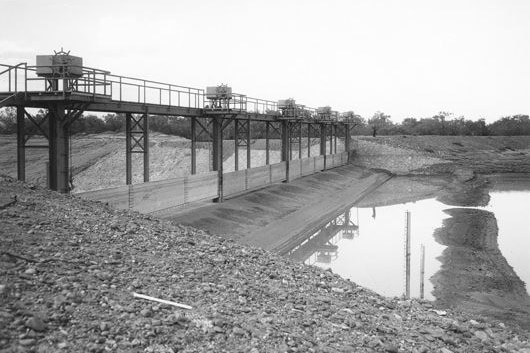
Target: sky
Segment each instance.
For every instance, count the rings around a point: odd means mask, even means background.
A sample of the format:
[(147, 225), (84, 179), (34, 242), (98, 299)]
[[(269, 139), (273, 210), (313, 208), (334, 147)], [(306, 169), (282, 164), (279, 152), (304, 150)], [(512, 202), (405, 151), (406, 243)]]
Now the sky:
[(271, 100), (291, 98), (310, 107), (329, 106), (338, 111), (353, 111), (368, 119), (378, 110), (390, 115), (396, 123), (407, 117), (423, 118), (444, 111), (473, 120), (485, 118), (489, 123), (503, 116), (530, 113), (530, 1), (526, 0), (284, 0), (172, 0), (129, 1), (25, 0), (0, 0), (2, 27), (0, 38), (0, 63), (13, 64), (20, 62), (35, 63), (36, 54), (51, 54), (62, 47), (83, 58), (84, 65), (107, 70), (117, 74), (200, 88), (224, 83), (232, 87), (234, 92)]

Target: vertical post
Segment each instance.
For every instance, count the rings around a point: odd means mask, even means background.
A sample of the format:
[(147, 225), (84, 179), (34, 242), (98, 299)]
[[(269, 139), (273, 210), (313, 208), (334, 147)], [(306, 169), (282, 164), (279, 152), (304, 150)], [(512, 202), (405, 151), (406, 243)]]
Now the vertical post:
[(246, 133), (247, 147), (247, 169), (250, 169), (251, 167), (251, 128), (250, 115), (247, 120), (247, 129)]
[(234, 170), (237, 171), (239, 170), (239, 121), (236, 117), (236, 119), (234, 119), (234, 157)]
[(25, 111), (23, 106), (17, 106), (17, 178), (21, 181), (25, 181), (25, 120), (24, 122), (25, 115)]
[(334, 126), (334, 132), (335, 130), (334, 137), (334, 152), (336, 155), (337, 151), (337, 141), (338, 129), (338, 125), (336, 123), (332, 126)]
[(411, 213), (407, 210), (405, 214), (406, 218), (405, 223), (405, 297), (410, 299), (410, 252), (411, 230)]
[(326, 146), (327, 136), (326, 125), (323, 123), (321, 123), (320, 126), (320, 155), (323, 156), (324, 156), (324, 163), (323, 169), (325, 170), (327, 166), (326, 165)]
[(266, 160), (266, 165), (268, 165), (270, 164), (269, 145), (270, 126), (270, 122), (267, 121), (266, 123), (265, 138)]
[(285, 120), (281, 122), (281, 160), (286, 162), (286, 181), (289, 182), (289, 175), (290, 153), (290, 130), (289, 121)]
[(143, 119), (143, 134), (144, 148), (143, 152), (144, 152), (143, 158), (144, 176), (144, 182), (149, 182), (150, 178), (149, 161), (149, 153), (150, 149), (149, 142), (149, 122), (148, 115), (149, 114), (145, 113)]
[(299, 139), (299, 159), (302, 159), (302, 122), (299, 122), (298, 129), (299, 127), (298, 141)]
[(326, 148), (327, 136), (326, 125), (322, 123), (320, 125), (320, 155), (326, 155)]
[(66, 126), (66, 120), (64, 108), (62, 105), (59, 104), (51, 106), (48, 111), (49, 133), (49, 174), (50, 178), (49, 183), (51, 189), (63, 193), (68, 193), (69, 191), (69, 135)]
[(213, 170), (218, 172), (218, 198), (215, 200), (218, 202), (223, 202), (223, 144), (222, 127), (223, 119), (220, 117), (213, 117), (213, 156), (212, 160), (213, 164)]
[(349, 152), (350, 150), (351, 141), (350, 128), (350, 124), (346, 123), (344, 123), (344, 128), (345, 134), (344, 138), (345, 144), (345, 152)]
[(311, 154), (311, 123), (309, 123), (307, 124), (308, 142), (307, 146), (308, 150), (308, 158), (310, 158)]
[(289, 159), (289, 144), (290, 140), (289, 135), (289, 126), (288, 121), (285, 120), (281, 122), (281, 161), (288, 161)]
[(197, 122), (195, 117), (192, 117), (191, 120), (191, 174), (194, 175), (196, 174), (196, 126)]
[(423, 243), (421, 246), (421, 250), (420, 269), (420, 298), (423, 299), (424, 299), (424, 286), (425, 266), (425, 247)]
[(132, 113), (126, 113), (126, 185), (132, 185), (132, 146), (131, 142), (132, 136)]
[(330, 141), (329, 139), (330, 145), (329, 147), (330, 153), (331, 154), (335, 153), (333, 151), (333, 135), (334, 125), (332, 124), (330, 124)]

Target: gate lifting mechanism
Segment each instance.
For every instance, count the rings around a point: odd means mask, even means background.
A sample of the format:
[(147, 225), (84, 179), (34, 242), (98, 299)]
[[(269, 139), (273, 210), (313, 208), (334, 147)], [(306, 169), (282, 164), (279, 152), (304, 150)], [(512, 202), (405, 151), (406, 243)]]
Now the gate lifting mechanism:
[(46, 91), (57, 91), (59, 88), (59, 79), (62, 79), (63, 85), (63, 91), (74, 91), (77, 84), (77, 79), (83, 76), (83, 66), (81, 57), (73, 56), (66, 52), (62, 49), (58, 52), (54, 51), (55, 55), (36, 55), (36, 72), (37, 76), (46, 78)]

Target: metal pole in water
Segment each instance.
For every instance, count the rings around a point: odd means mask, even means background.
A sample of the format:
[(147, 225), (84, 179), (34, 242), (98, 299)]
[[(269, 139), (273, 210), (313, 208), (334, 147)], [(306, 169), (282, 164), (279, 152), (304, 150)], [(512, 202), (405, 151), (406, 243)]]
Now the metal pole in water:
[(424, 299), (424, 282), (425, 262), (425, 247), (422, 243), (421, 245), (421, 251), (420, 270), (420, 298), (423, 299)]
[(405, 214), (406, 215), (405, 230), (405, 297), (410, 299), (410, 244), (411, 232), (410, 228), (411, 222), (411, 216), (410, 211), (407, 210)]

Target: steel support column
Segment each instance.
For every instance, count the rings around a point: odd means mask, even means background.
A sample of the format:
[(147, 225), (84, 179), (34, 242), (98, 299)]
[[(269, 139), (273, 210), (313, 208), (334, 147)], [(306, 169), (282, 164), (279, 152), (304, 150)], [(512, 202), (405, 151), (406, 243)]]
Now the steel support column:
[(330, 136), (329, 134), (330, 141), (329, 139), (330, 147), (329, 145), (330, 154), (333, 154), (333, 134), (334, 126), (332, 123), (329, 128), (329, 130)]
[(234, 122), (234, 170), (237, 171), (239, 170), (239, 124), (237, 118)]
[(212, 122), (213, 126), (213, 131), (212, 135), (213, 139), (213, 159), (212, 157), (213, 170), (218, 172), (218, 198), (214, 201), (219, 202), (223, 202), (223, 118), (219, 117), (214, 117)]
[(344, 128), (345, 134), (344, 138), (345, 148), (345, 152), (349, 153), (348, 154), (348, 163), (350, 162), (349, 158), (350, 158), (351, 139), (350, 128), (350, 124), (344, 124)]
[(251, 146), (250, 135), (250, 119), (234, 119), (235, 151), (235, 170), (239, 170), (239, 147), (246, 147), (247, 159), (247, 168), (250, 168), (250, 150)]
[(26, 144), (25, 135), (25, 111), (23, 106), (17, 106), (17, 178), (21, 181), (25, 181), (25, 142)]
[(302, 159), (302, 122), (300, 122), (298, 126), (299, 132), (298, 130), (299, 136), (298, 135), (299, 146), (298, 144), (299, 150), (299, 159)]
[(282, 121), (281, 124), (281, 161), (286, 161), (290, 160), (290, 146), (289, 129), (290, 131), (289, 122), (287, 121)]
[(311, 154), (311, 127), (312, 129), (311, 123), (308, 123), (307, 126), (308, 143), (307, 145), (308, 153), (307, 157), (310, 158)]
[(132, 120), (132, 114), (128, 113), (126, 115), (126, 185), (131, 185), (132, 183), (132, 148), (131, 142)]
[(143, 120), (143, 128), (144, 152), (143, 156), (144, 182), (149, 182), (150, 178), (149, 157), (150, 146), (149, 145), (149, 121), (148, 114), (145, 114)]
[(63, 105), (57, 104), (50, 107), (48, 112), (49, 134), (49, 184), (51, 189), (63, 193), (69, 193), (69, 186), (69, 135), (66, 120), (65, 110)]
[(246, 133), (247, 133), (246, 137), (247, 145), (247, 169), (250, 169), (251, 167), (251, 128), (250, 115), (247, 120), (247, 129)]
[(334, 153), (337, 153), (337, 144), (338, 130), (338, 126), (334, 124), (333, 126), (334, 132)]
[(191, 121), (191, 174), (195, 176), (197, 168), (196, 162), (197, 164), (196, 157), (196, 118), (192, 116)]
[(327, 136), (327, 132), (326, 125), (324, 124), (320, 124), (320, 155), (326, 155), (326, 148)]
[(265, 138), (266, 160), (266, 165), (269, 165), (270, 163), (269, 143), (270, 133), (270, 122), (267, 121), (266, 124), (265, 134)]
[(143, 114), (137, 117), (130, 113), (126, 113), (126, 184), (128, 185), (132, 184), (132, 154), (136, 153), (143, 154), (143, 172), (144, 176), (143, 178), (144, 182), (149, 182), (149, 133), (148, 114)]
[(281, 160), (286, 163), (286, 181), (289, 182), (290, 166), (291, 153), (290, 146), (290, 122), (286, 120), (281, 122)]

